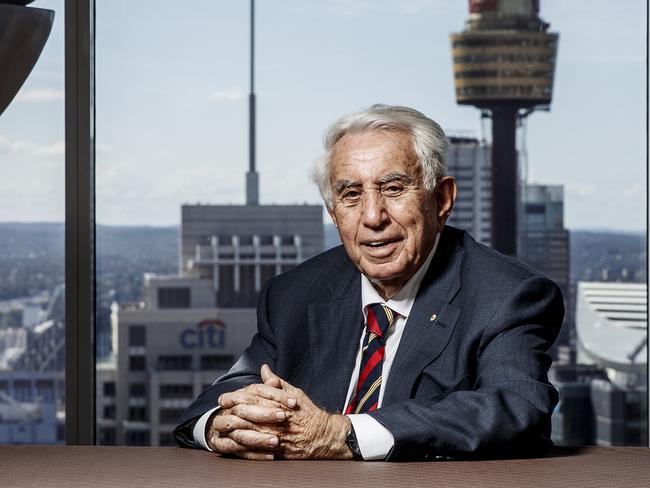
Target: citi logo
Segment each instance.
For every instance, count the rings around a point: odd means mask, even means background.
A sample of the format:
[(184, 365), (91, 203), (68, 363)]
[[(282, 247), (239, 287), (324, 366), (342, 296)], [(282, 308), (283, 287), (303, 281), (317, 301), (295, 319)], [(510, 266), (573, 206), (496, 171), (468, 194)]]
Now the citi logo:
[(181, 346), (187, 349), (205, 348), (220, 349), (225, 347), (225, 331), (226, 325), (222, 320), (214, 318), (215, 319), (206, 319), (199, 322), (195, 328), (184, 329), (180, 334), (180, 340)]

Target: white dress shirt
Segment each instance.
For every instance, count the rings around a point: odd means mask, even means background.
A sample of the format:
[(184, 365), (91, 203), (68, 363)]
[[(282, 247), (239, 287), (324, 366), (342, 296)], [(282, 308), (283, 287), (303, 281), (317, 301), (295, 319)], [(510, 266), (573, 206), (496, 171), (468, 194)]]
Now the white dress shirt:
[[(429, 267), (438, 244), (440, 233), (436, 238), (432, 249), (424, 263), (395, 296), (385, 302), (370, 281), (365, 275), (361, 274), (361, 303), (365, 323), (367, 319), (367, 307), (376, 303), (383, 303), (395, 312), (395, 320), (386, 333), (385, 355), (382, 370), (382, 379), (389, 379), (390, 370), (410, 313), (423, 278)], [(395, 443), (393, 436), (384, 426), (367, 414), (350, 414), (349, 417), (353, 425), (361, 453), (364, 460), (380, 460), (385, 459)], [(220, 407), (216, 407), (203, 414), (197, 422), (193, 430), (194, 440), (206, 449), (210, 450), (205, 434), (208, 418)], [(366, 330), (364, 326), (359, 343), (354, 369), (350, 380), (346, 402), (341, 411), (344, 411), (351, 399), (357, 383), (362, 355), (362, 345)], [(385, 390), (383, 383), (379, 392), (378, 408), (381, 407)]]
[[(378, 302), (384, 304), (394, 312), (395, 318), (393, 323), (388, 329), (385, 336), (386, 341), (384, 359), (382, 369), (382, 383), (379, 394), (378, 409), (382, 405), (385, 389), (385, 382), (390, 380), (389, 374), (404, 330), (422, 280), (428, 269), (438, 244), (439, 236), (438, 233), (433, 248), (424, 263), (395, 296), (385, 302), (368, 278), (361, 274), (361, 293), (364, 322), (367, 322), (367, 307)], [(367, 414), (348, 414), (353, 425), (361, 453), (364, 460), (380, 460), (385, 459), (395, 443), (393, 435), (377, 421)], [(351, 400), (357, 383), (362, 355), (362, 345), (366, 330), (365, 326), (359, 342), (359, 347), (348, 391), (346, 403), (343, 407), (343, 412)]]

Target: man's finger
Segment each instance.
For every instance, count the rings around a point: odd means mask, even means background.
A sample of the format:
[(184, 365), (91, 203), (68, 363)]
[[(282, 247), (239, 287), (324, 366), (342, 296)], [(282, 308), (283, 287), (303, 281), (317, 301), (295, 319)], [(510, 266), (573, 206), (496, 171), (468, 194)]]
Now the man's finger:
[(228, 433), (228, 437), (247, 449), (275, 449), (279, 444), (279, 440), (277, 436), (273, 435), (265, 434), (252, 430), (238, 429)]
[(232, 414), (215, 415), (211, 425), (211, 429), (218, 432), (228, 432), (237, 429), (247, 429), (252, 430), (255, 428), (253, 423)]
[(277, 388), (281, 388), (281, 378), (274, 374), (268, 365), (264, 364), (261, 368), (261, 377), (264, 384)]
[(209, 446), (216, 452), (222, 454), (234, 454), (242, 452), (246, 449), (245, 446), (240, 445), (234, 440), (227, 436), (223, 436), (213, 435), (209, 440)]
[[(213, 436), (210, 441), (210, 446), (213, 451), (222, 454), (228, 454), (237, 456), (245, 459), (260, 460), (272, 460), (275, 458), (275, 454), (271, 451), (266, 451), (262, 449), (252, 449), (249, 447), (239, 443), (233, 439), (227, 436), (220, 437), (218, 436)], [(273, 449), (272, 445), (269, 449)]]
[(217, 403), (223, 408), (231, 408), (238, 404), (258, 405), (269, 407), (283, 407), (292, 408), (296, 403), (296, 399), (282, 389), (267, 385), (261, 384), (254, 384), (242, 389), (222, 394), (219, 398)]
[(286, 414), (282, 409), (265, 407), (264, 406), (254, 405), (238, 404), (231, 408), (231, 413), (241, 418), (254, 423), (272, 423), (283, 422), (286, 418)]
[(218, 405), (224, 409), (229, 409), (237, 405), (257, 405), (269, 408), (282, 408), (282, 403), (257, 395), (252, 392), (244, 390), (238, 390), (234, 392), (225, 393), (218, 398)]
[[(261, 377), (265, 384), (274, 386), (283, 390), (292, 398), (297, 398), (301, 396), (305, 396), (301, 389), (295, 387), (285, 380), (274, 374), (268, 365), (264, 364), (261, 369)], [(275, 386), (275, 385), (279, 383), (279, 386)]]
[(280, 386), (276, 387), (269, 384), (254, 384), (244, 388), (248, 393), (254, 395), (280, 403), (285, 406), (291, 408), (296, 405), (296, 399), (280, 388)]

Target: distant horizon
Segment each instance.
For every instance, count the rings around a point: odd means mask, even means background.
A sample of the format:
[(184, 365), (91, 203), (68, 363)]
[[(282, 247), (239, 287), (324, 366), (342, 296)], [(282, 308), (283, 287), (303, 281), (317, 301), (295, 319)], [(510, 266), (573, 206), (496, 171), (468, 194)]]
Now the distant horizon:
[[(565, 229), (571, 232), (581, 232), (604, 233), (616, 234), (637, 235), (643, 235), (647, 236), (648, 233), (646, 229), (634, 230), (630, 230), (611, 228), (597, 228), (579, 227), (569, 228), (565, 227)], [(96, 223), (97, 227), (121, 228), (130, 229), (140, 228), (153, 229), (166, 229), (179, 228), (181, 224), (161, 225), (137, 224), (110, 224)], [(64, 222), (58, 221), (0, 221), (0, 226), (13, 225), (64, 225)], [(333, 226), (332, 222), (322, 222), (326, 226)]]

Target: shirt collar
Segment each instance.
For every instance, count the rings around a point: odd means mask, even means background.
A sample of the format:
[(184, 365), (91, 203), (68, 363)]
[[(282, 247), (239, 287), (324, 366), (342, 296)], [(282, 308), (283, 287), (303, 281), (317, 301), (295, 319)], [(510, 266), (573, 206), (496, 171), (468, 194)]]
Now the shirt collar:
[(374, 287), (371, 282), (365, 275), (361, 274), (361, 280), (362, 310), (365, 318), (367, 306), (376, 303), (382, 303), (386, 305), (395, 312), (406, 318), (408, 317), (423, 278), (430, 265), (439, 242), (440, 234), (439, 232), (435, 239), (434, 245), (425, 261), (412, 277), (407, 281), (397, 294), (386, 302), (384, 300)]

